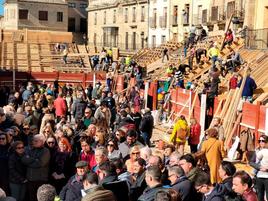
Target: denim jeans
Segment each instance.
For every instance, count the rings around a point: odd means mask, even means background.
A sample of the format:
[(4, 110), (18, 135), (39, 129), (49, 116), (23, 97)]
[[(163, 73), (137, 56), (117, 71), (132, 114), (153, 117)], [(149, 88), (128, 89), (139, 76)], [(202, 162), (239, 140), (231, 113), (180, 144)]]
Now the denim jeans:
[(18, 201), (24, 201), (25, 196), (26, 192), (26, 184), (21, 184), (9, 183), (10, 188), (11, 192), (11, 196), (15, 198)]
[(141, 135), (146, 145), (150, 146), (150, 140), (151, 136), (147, 133), (145, 132), (141, 132)]

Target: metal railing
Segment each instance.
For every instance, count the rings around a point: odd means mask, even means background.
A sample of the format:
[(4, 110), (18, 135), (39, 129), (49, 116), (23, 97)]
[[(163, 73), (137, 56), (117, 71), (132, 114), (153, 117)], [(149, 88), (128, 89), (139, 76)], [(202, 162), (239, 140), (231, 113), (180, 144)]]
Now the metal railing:
[(242, 36), (241, 37), (245, 38), (245, 47), (249, 49), (268, 49), (268, 28), (264, 29), (248, 30), (243, 30), (238, 33)]
[(161, 28), (167, 28), (167, 16), (160, 16), (159, 19), (159, 24)]
[(149, 23), (150, 27), (151, 28), (156, 28), (157, 24), (157, 20), (156, 17), (151, 17), (149, 18), (150, 22), (149, 20), (150, 24)]

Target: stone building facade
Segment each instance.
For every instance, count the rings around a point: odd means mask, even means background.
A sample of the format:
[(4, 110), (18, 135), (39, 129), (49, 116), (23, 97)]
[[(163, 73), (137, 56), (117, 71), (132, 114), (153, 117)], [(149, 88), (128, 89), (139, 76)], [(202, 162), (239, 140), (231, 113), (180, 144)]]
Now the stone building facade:
[(10, 30), (16, 30), (25, 28), (29, 29), (44, 30), (63, 31), (67, 31), (68, 25), (68, 6), (66, 2), (61, 0), (19, 0), (21, 1), (15, 0), (7, 0), (4, 4), (4, 17), (3, 28)]
[(170, 24), (169, 22), (170, 20), (170, 1), (164, 0), (152, 0), (150, 1), (149, 16), (149, 47), (155, 47), (170, 40), (170, 37), (171, 33), (169, 28)]
[(86, 33), (87, 31), (87, 12), (86, 10), (88, 6), (88, 0), (68, 0), (68, 31), (73, 32), (77, 32)]
[(89, 45), (93, 45), (100, 48), (103, 47), (118, 47), (122, 51), (128, 51), (133, 52), (139, 49), (143, 48), (147, 46), (148, 36), (148, 1), (146, 0), (89, 0), (88, 13), (88, 41)]

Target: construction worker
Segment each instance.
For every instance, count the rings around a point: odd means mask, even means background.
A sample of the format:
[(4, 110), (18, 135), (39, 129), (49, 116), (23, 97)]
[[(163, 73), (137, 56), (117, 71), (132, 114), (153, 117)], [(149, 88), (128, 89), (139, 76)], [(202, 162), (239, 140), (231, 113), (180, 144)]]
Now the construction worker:
[(212, 68), (215, 68), (215, 64), (217, 60), (218, 61), (221, 63), (221, 59), (219, 59), (220, 51), (218, 47), (217, 48), (217, 43), (215, 43), (214, 42), (213, 47), (210, 48), (208, 52), (208, 54), (212, 61)]
[(113, 53), (111, 48), (107, 51), (107, 55), (108, 61), (111, 65), (113, 61)]
[(63, 58), (64, 64), (67, 64), (68, 48), (66, 46), (63, 51)]
[(125, 59), (125, 65), (128, 66), (129, 66), (131, 62), (131, 58), (128, 54), (127, 57)]

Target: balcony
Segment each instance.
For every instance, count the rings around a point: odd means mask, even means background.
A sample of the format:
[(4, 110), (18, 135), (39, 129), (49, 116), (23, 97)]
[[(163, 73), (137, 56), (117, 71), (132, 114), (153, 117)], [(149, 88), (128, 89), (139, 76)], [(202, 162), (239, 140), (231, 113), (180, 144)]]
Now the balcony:
[(160, 16), (159, 19), (159, 23), (160, 27), (164, 29), (167, 28), (167, 16)]
[(157, 22), (155, 21), (157, 21), (155, 17), (151, 17), (149, 21), (150, 23), (149, 22), (150, 28), (155, 29), (157, 26)]

